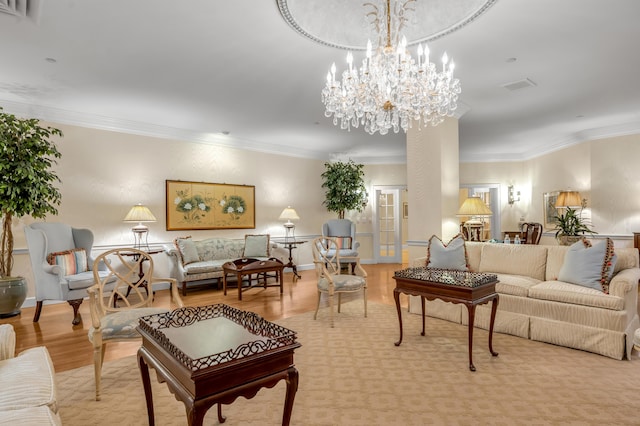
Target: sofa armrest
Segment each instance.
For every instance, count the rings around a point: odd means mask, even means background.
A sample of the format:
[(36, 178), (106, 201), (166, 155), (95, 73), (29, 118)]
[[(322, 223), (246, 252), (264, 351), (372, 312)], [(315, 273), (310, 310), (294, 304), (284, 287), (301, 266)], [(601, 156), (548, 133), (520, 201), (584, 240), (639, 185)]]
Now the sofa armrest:
[(163, 248), (166, 254), (171, 258), (172, 258), (172, 262), (175, 267), (175, 275), (177, 280), (181, 282), (184, 281), (187, 274), (183, 264), (182, 259), (175, 245), (171, 244), (164, 244)]
[(15, 354), (16, 337), (14, 329), (12, 325), (8, 324), (2, 324), (0, 327), (0, 361), (3, 360), (13, 358)]
[(640, 268), (630, 268), (622, 270), (613, 276), (609, 285), (609, 294), (618, 297), (624, 298), (631, 292), (637, 295), (638, 287), (638, 283), (640, 279)]

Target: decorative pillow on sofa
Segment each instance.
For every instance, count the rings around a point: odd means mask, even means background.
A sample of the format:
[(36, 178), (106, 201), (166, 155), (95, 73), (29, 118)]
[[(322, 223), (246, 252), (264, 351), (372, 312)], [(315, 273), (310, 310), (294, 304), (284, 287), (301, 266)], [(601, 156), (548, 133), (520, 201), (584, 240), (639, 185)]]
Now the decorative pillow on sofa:
[(269, 246), (269, 242), (270, 238), (269, 234), (259, 234), (255, 235), (245, 235), (245, 245), (243, 255), (243, 257), (247, 258), (266, 257), (270, 256)]
[(63, 276), (74, 275), (88, 270), (86, 251), (80, 247), (75, 249), (52, 253), (47, 256), (47, 262), (51, 265), (58, 265), (62, 271)]
[(468, 263), (464, 237), (461, 233), (454, 237), (445, 245), (440, 238), (434, 235), (429, 240), (427, 252), (426, 266), (430, 268), (450, 269), (468, 271)]
[(186, 264), (197, 262), (200, 260), (195, 244), (190, 235), (187, 237), (175, 238), (174, 243), (181, 257), (183, 265), (188, 265)]
[(588, 240), (583, 239), (570, 246), (565, 256), (563, 264), (559, 272), (558, 280), (591, 288), (608, 293), (609, 285), (617, 258), (614, 252), (614, 245), (611, 239), (607, 237), (606, 241), (602, 241), (592, 245)]

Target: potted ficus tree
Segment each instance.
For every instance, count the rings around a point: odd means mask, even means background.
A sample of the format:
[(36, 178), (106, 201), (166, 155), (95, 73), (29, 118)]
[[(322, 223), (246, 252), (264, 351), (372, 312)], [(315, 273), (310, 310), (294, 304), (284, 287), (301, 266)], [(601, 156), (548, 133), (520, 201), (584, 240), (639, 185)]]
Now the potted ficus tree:
[(583, 238), (585, 234), (596, 234), (596, 232), (589, 228), (589, 227), (582, 218), (578, 211), (570, 207), (567, 207), (565, 212), (555, 216), (556, 222), (555, 235), (560, 245), (569, 245)]
[(39, 120), (18, 118), (14, 115), (5, 113), (0, 106), (0, 211), (2, 223), (2, 231), (0, 235), (0, 317), (17, 315), (26, 297), (27, 289), (24, 277), (12, 277), (13, 259), (13, 234), (12, 229), (13, 219), (29, 215), (35, 218), (44, 218), (48, 214), (57, 214), (56, 206), (60, 204), (61, 194), (54, 184), (61, 181), (52, 170), (52, 166), (61, 155), (52, 139), (53, 136), (62, 136), (62, 132), (56, 128), (40, 126)]
[(326, 206), (327, 210), (338, 213), (338, 219), (344, 219), (345, 210), (356, 210), (361, 213), (367, 204), (368, 195), (364, 183), (364, 176), (363, 165), (354, 163), (352, 159), (347, 162), (329, 162), (325, 163), (325, 170), (321, 176), (324, 180), (322, 187), (326, 188), (324, 205)]

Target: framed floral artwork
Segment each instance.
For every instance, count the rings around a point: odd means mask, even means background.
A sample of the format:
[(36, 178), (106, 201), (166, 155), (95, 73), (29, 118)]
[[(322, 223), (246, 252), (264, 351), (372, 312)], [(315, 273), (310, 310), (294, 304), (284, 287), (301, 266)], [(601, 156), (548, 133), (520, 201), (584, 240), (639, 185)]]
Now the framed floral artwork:
[(555, 191), (551, 192), (547, 192), (543, 194), (543, 202), (544, 224), (544, 229), (554, 229), (556, 225), (556, 221), (557, 211), (555, 205), (557, 198), (559, 194), (559, 191)]
[(255, 186), (197, 182), (166, 180), (166, 230), (197, 230), (220, 229), (255, 229)]

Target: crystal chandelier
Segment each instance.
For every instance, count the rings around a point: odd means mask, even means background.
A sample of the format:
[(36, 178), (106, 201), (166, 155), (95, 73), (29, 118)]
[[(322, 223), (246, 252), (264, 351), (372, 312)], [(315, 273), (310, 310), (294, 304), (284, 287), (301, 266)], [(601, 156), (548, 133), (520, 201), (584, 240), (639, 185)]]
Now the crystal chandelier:
[(417, 0), (394, 0), (393, 14), (390, 0), (386, 0), (385, 14), (381, 15), (380, 8), (370, 2), (363, 5), (373, 8), (367, 15), (375, 29), (378, 46), (373, 50), (371, 40), (367, 42), (366, 56), (359, 69), (354, 66), (351, 51), (347, 55), (348, 68), (343, 72), (341, 80), (336, 80), (336, 67), (334, 62), (327, 76), (326, 85), (322, 91), (322, 101), (326, 108), (325, 117), (333, 117), (333, 123), (347, 130), (363, 125), (366, 132), (373, 134), (377, 132), (384, 136), (391, 128), (396, 134), (401, 128), (406, 132), (413, 120), (434, 126), (442, 122), (446, 116), (451, 116), (457, 107), (457, 100), (461, 90), (459, 79), (453, 78), (454, 64), (444, 53), (440, 71), (429, 59), (429, 48), (418, 45), (416, 61), (407, 50), (406, 38), (400, 34), (407, 21), (406, 12), (414, 10), (409, 6)]

